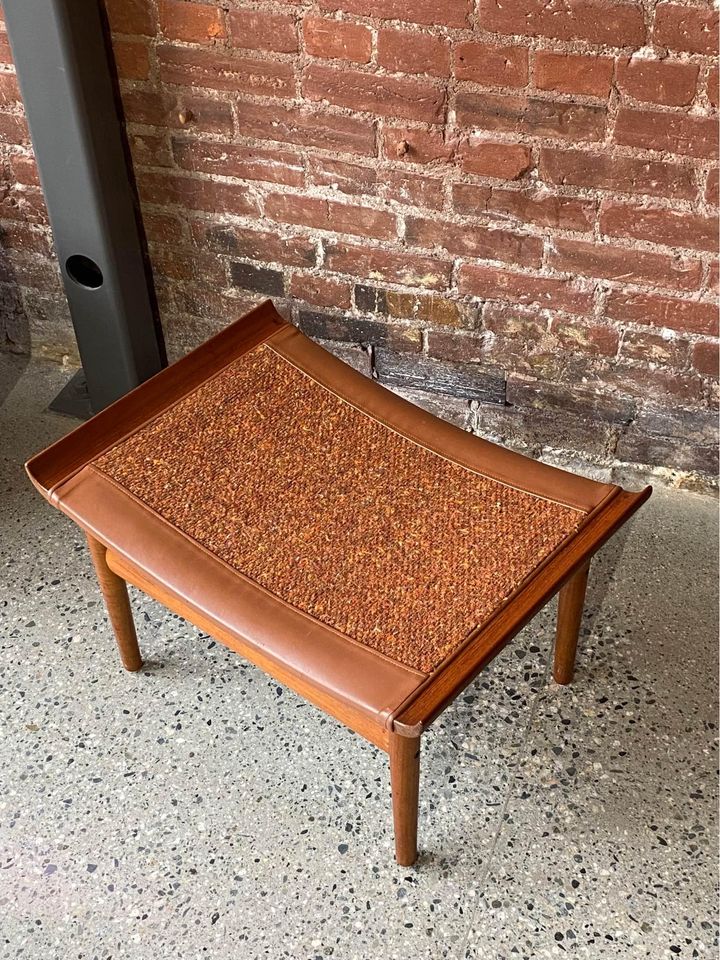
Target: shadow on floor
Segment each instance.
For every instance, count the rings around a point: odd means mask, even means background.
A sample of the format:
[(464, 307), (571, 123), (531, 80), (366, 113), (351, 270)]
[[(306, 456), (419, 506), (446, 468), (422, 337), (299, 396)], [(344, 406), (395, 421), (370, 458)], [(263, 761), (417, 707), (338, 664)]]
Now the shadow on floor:
[(30, 358), (26, 355), (2, 352), (0, 355), (0, 404), (2, 404), (10, 394), (30, 363)]

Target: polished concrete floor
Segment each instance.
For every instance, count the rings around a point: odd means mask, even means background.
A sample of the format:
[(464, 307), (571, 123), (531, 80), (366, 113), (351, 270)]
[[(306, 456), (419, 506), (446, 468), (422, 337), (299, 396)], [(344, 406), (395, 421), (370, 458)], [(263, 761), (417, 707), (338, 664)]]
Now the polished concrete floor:
[(716, 503), (696, 495), (661, 490), (595, 562), (576, 680), (566, 689), (552, 683), (548, 668), (554, 609), (542, 613), (444, 715), (425, 739), (420, 814), (422, 856), (414, 869), (393, 864), (387, 758), (157, 604), (133, 594), (146, 668), (130, 675), (120, 668), (82, 537), (76, 527), (42, 501), (24, 476), (21, 461), (74, 425), (44, 409), (67, 375), (53, 366), (0, 356), (0, 491), (0, 957), (54, 960), (129, 958), (133, 960), (282, 960), (483, 960), (717, 957), (716, 823), (717, 648)]

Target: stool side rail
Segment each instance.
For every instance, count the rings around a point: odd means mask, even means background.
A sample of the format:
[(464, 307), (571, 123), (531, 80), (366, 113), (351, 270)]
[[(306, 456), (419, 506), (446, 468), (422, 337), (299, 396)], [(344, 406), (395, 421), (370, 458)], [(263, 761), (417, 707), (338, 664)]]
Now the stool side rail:
[(330, 715), (384, 751), (389, 752), (389, 733), (384, 725), (372, 723), (369, 716), (344, 701), (314, 687), (305, 677), (254, 647), (182, 598), (112, 550), (108, 550), (106, 556), (107, 566), (117, 575), (188, 621), (252, 663), (269, 676), (291, 689), (325, 713)]
[(556, 552), (527, 584), (442, 667), (427, 679), (392, 717), (393, 730), (407, 736), (416, 736), (441, 714), (505, 646), (553, 597), (574, 575), (590, 562), (591, 558), (651, 495), (652, 487), (648, 486), (635, 494), (620, 489), (610, 501), (593, 512), (573, 538)]

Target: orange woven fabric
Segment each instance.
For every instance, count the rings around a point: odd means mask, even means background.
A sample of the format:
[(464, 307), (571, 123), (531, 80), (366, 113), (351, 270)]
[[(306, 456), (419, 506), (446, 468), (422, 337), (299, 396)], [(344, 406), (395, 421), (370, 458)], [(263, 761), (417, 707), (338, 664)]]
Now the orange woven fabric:
[(453, 463), (400, 436), (341, 399), (263, 344), (233, 363), (168, 410), (99, 457), (93, 465), (222, 560), (280, 598), (362, 644), (417, 670), (431, 672), (504, 602), (545, 557), (576, 529), (584, 513), (511, 488)]

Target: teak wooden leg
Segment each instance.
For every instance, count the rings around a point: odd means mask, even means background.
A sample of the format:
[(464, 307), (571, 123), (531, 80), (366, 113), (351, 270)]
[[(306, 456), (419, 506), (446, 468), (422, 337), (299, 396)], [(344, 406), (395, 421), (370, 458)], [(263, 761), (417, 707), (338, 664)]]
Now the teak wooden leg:
[(573, 678), (577, 644), (581, 622), (589, 570), (589, 563), (574, 575), (560, 590), (559, 599), (553, 674), (557, 684), (569, 684)]
[(142, 661), (131, 611), (126, 582), (109, 568), (106, 561), (106, 547), (92, 536), (87, 535), (88, 544), (108, 613), (115, 635), (123, 666), (129, 671), (138, 671), (142, 665)]
[(398, 865), (411, 866), (417, 858), (417, 837), (420, 755), (420, 737), (407, 737), (391, 732), (390, 737), (389, 748), (396, 858)]

